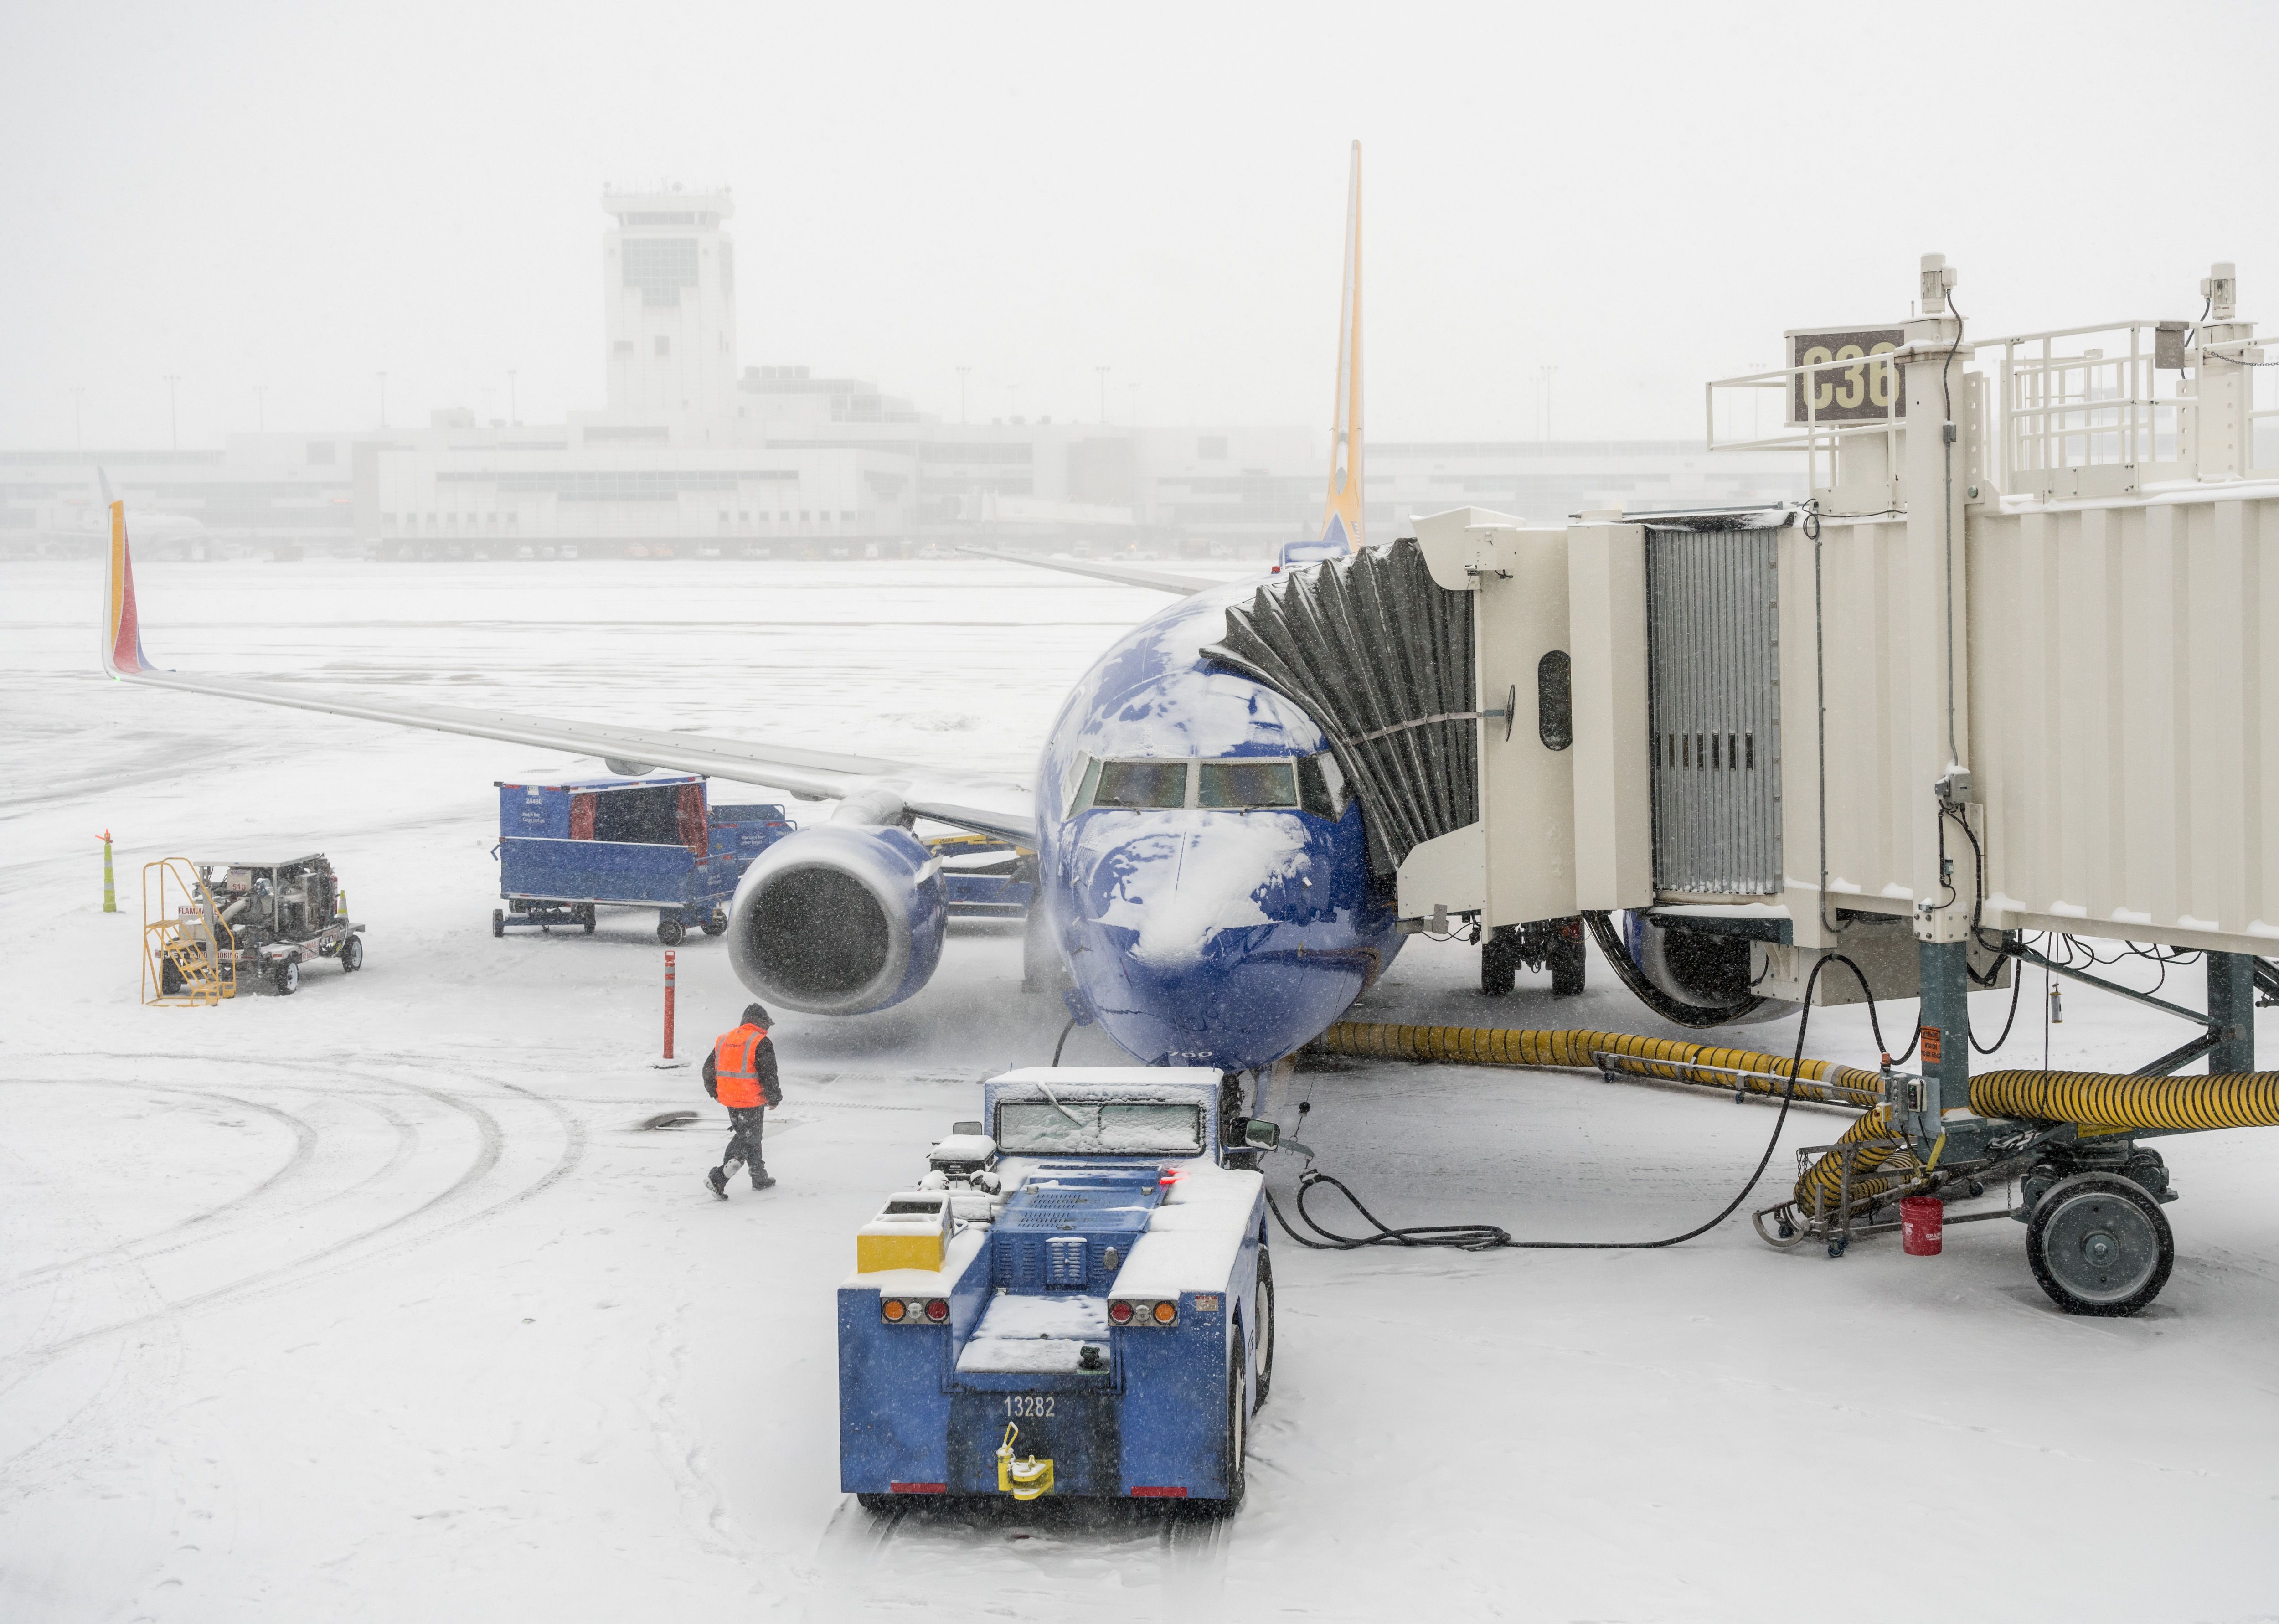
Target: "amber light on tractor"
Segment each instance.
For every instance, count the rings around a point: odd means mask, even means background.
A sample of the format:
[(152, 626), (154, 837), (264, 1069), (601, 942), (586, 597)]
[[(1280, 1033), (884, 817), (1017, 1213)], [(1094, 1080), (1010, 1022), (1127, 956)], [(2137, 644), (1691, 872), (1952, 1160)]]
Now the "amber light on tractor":
[(888, 1298), (881, 1299), (881, 1315), (887, 1322), (897, 1322), (904, 1319), (907, 1311), (903, 1303), (896, 1298)]
[(1155, 1304), (1153, 1309), (1153, 1316), (1157, 1323), (1166, 1325), (1176, 1323), (1178, 1310), (1175, 1303), (1166, 1301)]

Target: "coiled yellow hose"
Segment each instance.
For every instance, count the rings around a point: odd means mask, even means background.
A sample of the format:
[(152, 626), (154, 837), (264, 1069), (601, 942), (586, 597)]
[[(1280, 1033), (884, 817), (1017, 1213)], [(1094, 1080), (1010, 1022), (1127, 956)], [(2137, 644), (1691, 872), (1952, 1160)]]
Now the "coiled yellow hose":
[[(1891, 1135), (1890, 1106), (1881, 1104), (1848, 1126), (1833, 1148), (1815, 1161), (1798, 1180), (1792, 1195), (1798, 1208), (1808, 1213), (1816, 1208), (1833, 1214), (1844, 1194), (1842, 1148), (1861, 1141)], [(1861, 1151), (1854, 1161), (1849, 1194), (1854, 1201), (1883, 1193), (1903, 1182), (1903, 1177), (1874, 1176), (1875, 1170), (1890, 1165), (1903, 1175), (1915, 1171), (1915, 1159), (1904, 1146), (1888, 1146)]]

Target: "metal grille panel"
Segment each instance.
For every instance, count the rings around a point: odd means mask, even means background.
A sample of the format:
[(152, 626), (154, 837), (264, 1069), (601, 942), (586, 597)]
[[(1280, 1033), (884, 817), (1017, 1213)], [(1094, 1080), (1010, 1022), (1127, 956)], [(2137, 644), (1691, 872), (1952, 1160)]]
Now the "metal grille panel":
[(1650, 527), (1647, 532), (1647, 588), (1654, 877), (1657, 891), (1762, 896), (1782, 890), (1776, 527), (1698, 531)]
[(1046, 1283), (1048, 1286), (1080, 1287), (1086, 1283), (1087, 1270), (1087, 1242), (1084, 1237), (1055, 1237), (1047, 1241), (1047, 1266)]

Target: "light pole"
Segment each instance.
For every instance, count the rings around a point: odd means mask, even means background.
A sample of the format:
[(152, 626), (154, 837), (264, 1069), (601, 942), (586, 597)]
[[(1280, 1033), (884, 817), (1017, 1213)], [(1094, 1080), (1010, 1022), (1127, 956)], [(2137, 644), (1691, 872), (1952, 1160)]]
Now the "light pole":
[(960, 390), (960, 417), (961, 426), (968, 423), (967, 409), (967, 380), (971, 368), (967, 365), (958, 365), (955, 369), (959, 378)]
[(1093, 368), (1099, 379), (1099, 422), (1103, 426), (1107, 424), (1105, 403), (1105, 379), (1111, 368), (1103, 365)]
[(1552, 442), (1554, 424), (1553, 405), (1554, 381), (1558, 368), (1555, 364), (1545, 364), (1538, 366), (1542, 396), (1543, 439), (1546, 444)]
[(386, 408), (386, 385), (388, 374), (385, 371), (380, 371), (376, 373), (379, 388), (380, 427), (384, 430), (388, 425)]
[(180, 380), (180, 374), (165, 374), (165, 379), (169, 390), (170, 449), (179, 450), (178, 417), (176, 407), (178, 385)]
[(510, 425), (518, 425), (518, 400), (517, 389), (518, 369), (509, 369), (507, 372), (510, 387)]
[(257, 432), (265, 432), (265, 386), (255, 386), (254, 390), (257, 399)]

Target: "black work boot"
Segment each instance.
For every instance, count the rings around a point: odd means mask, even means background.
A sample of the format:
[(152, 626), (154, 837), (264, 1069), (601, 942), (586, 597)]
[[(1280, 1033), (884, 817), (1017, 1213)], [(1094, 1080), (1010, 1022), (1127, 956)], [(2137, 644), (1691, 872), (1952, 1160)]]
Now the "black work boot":
[(762, 1165), (755, 1165), (750, 1170), (750, 1180), (752, 1188), (756, 1191), (764, 1190), (773, 1186), (776, 1182)]
[(706, 1180), (708, 1186), (717, 1199), (724, 1201), (727, 1199), (726, 1191), (727, 1176), (723, 1168), (716, 1167), (707, 1172)]

